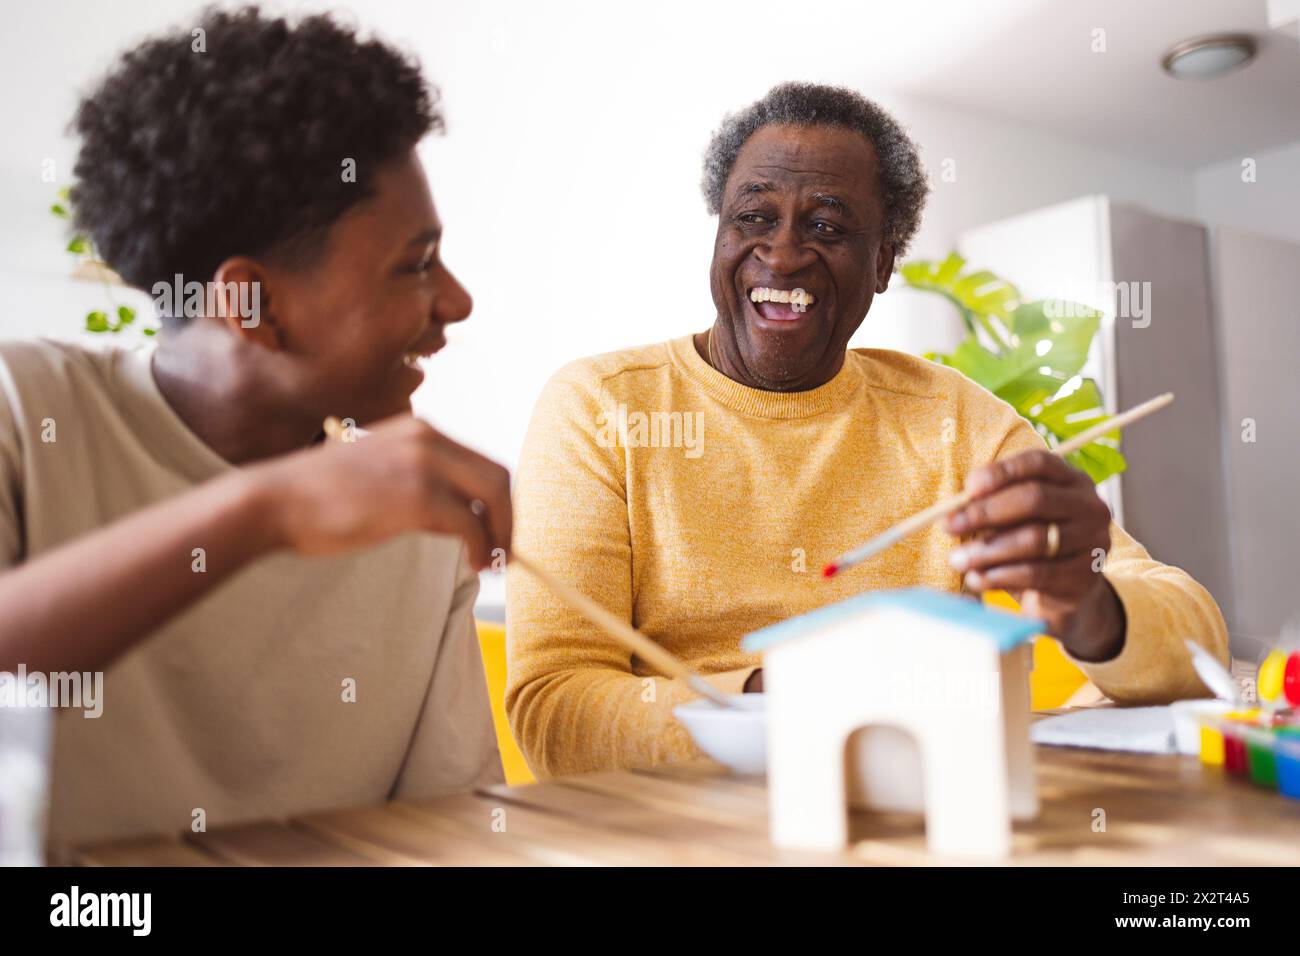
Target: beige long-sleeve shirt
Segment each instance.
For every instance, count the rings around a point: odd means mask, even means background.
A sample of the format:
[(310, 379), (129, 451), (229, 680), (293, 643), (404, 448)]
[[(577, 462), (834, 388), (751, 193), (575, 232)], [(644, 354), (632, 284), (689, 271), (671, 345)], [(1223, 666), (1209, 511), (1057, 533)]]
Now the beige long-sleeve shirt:
[[(502, 774), (472, 615), (478, 584), (455, 539), (413, 533), (366, 551), (324, 559), (276, 553), (249, 565), (113, 663), (104, 675), (102, 717), (86, 718), (73, 709), (58, 712), (53, 745), (49, 839), (52, 847), (139, 834), (184, 832), (202, 809), (207, 826), (325, 808), (439, 794), (501, 781)], [(100, 352), (53, 342), (0, 344), (0, 572), (136, 510), (191, 488), (232, 468), (190, 432), (165, 401), (152, 379), (149, 353), (115, 348)], [(175, 558), (193, 568), (195, 557), (189, 551)]]
[[(866, 590), (924, 585), (957, 592), (962, 582), (947, 560), (957, 541), (936, 524), (829, 582), (818, 573), (825, 562), (961, 488), (969, 470), (1044, 444), (1040, 436), (1011, 407), (953, 370), (902, 353), (854, 349), (833, 381), (809, 392), (777, 393), (746, 388), (711, 369), (688, 338), (574, 362), (554, 375), (538, 401), (515, 479), (516, 546), (652, 637), (726, 690), (738, 691), (761, 660), (738, 646), (745, 633)], [(524, 575), (512, 572), (508, 582), (509, 675), (506, 701), (515, 735), (532, 767), (543, 775), (652, 764), (698, 753), (671, 708), (694, 695), (681, 683), (655, 674)], [(1213, 597), (1184, 571), (1157, 562), (1116, 524), (1104, 573), (1123, 603), (1128, 625), (1123, 650), (1113, 661), (1079, 665), (1101, 690), (1120, 702), (1162, 701), (1204, 693), (1182, 641), (1191, 637), (1227, 661), (1227, 630)]]

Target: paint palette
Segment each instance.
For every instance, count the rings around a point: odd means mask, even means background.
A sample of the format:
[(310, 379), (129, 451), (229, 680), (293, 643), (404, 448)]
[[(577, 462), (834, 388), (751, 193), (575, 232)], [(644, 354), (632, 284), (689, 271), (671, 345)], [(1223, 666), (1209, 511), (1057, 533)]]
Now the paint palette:
[(1227, 774), (1245, 778), (1260, 788), (1274, 789), (1288, 797), (1300, 799), (1300, 618), (1294, 618), (1285, 626), (1281, 642), (1261, 661), (1256, 678), (1256, 687), (1261, 707), (1216, 714), (1207, 712), (1195, 714), (1199, 725), (1201, 762), (1207, 766), (1222, 767)]
[(1300, 715), (1293, 711), (1274, 711), (1252, 709), (1235, 711), (1220, 715), (1208, 714), (1202, 716), (1200, 730), (1200, 761), (1207, 766), (1220, 767), (1229, 775), (1241, 777), (1262, 788), (1277, 790), (1286, 796), (1300, 799)]

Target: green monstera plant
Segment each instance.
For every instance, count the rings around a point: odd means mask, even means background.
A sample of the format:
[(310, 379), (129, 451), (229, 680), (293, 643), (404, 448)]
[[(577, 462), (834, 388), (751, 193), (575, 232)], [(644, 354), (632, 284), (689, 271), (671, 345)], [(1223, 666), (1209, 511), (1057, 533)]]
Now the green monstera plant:
[[(903, 280), (914, 289), (942, 295), (956, 307), (969, 333), (953, 352), (945, 354), (931, 353), (925, 357), (958, 370), (1013, 406), (1053, 447), (1108, 418), (1096, 381), (1080, 375), (1102, 314), (1077, 303), (1055, 300), (1024, 301), (1015, 286), (988, 270), (965, 270), (966, 261), (954, 252), (942, 261), (913, 261), (899, 268)], [(1125, 470), (1126, 462), (1119, 449), (1119, 432), (1113, 432), (1069, 455), (1068, 460), (1098, 483)]]

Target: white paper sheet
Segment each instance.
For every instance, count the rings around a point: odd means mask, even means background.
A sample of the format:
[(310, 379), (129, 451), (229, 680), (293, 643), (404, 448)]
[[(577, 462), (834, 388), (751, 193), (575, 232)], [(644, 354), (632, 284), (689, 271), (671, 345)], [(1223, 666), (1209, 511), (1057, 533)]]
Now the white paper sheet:
[(1128, 708), (1112, 707), (1089, 708), (1037, 721), (1031, 726), (1031, 739), (1036, 743), (1055, 746), (1068, 746), (1117, 751), (1164, 754), (1176, 752), (1173, 717), (1169, 706)]

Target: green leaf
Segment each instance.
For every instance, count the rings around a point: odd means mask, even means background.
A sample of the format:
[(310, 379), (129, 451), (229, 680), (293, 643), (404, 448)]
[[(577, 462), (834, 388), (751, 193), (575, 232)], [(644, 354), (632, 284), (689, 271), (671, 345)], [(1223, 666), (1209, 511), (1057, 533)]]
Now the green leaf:
[(85, 321), (87, 331), (97, 333), (108, 332), (110, 327), (106, 313), (96, 310), (87, 314)]
[(66, 252), (78, 254), (88, 254), (90, 250), (89, 244), (84, 236), (77, 235), (70, 240), (66, 248)]
[(1034, 411), (1047, 402), (1065, 385), (1068, 380), (1048, 369), (1045, 373), (1042, 366), (1036, 366), (1000, 388), (996, 392), (997, 396), (1025, 414)]
[(119, 326), (123, 326), (131, 324), (136, 319), (136, 314), (134, 310), (126, 306), (118, 306), (117, 313), (119, 320)]
[(954, 252), (941, 262), (917, 261), (905, 264), (898, 270), (906, 283), (918, 289), (943, 294), (964, 311), (987, 317), (1005, 318), (1019, 300), (1020, 294), (1014, 285), (986, 270), (981, 270), (963, 275), (961, 271), (966, 261)]
[(1045, 300), (1025, 303), (1017, 307), (1007, 322), (1008, 329), (1020, 344), (1031, 343), (1036, 352), (1042, 342), (1050, 343), (1050, 349), (1042, 357), (1045, 365), (1064, 381), (1078, 374), (1086, 361), (1089, 347), (1100, 325), (1101, 314), (1076, 303), (1068, 303), (1057, 300)]
[(1071, 319), (1049, 319), (1044, 315), (1042, 303), (1026, 303), (1017, 307), (1005, 326), (1013, 335), (1013, 344), (1000, 353), (986, 348), (976, 335), (969, 335), (944, 361), (1024, 412), (1047, 400), (1080, 371), (1086, 359), (1089, 345), (1098, 327), (1099, 317), (1096, 313)]
[(146, 327), (141, 330), (145, 336), (154, 336), (157, 331), (155, 328)]
[[(1068, 394), (1055, 397), (1080, 373), (1100, 324), (1101, 314), (1076, 303), (1053, 299), (1023, 303), (1015, 286), (986, 269), (962, 273), (966, 261), (954, 253), (941, 262), (923, 261), (907, 263), (898, 271), (912, 287), (942, 295), (956, 306), (970, 333), (951, 354), (926, 357), (958, 370), (1011, 405), (1055, 446), (1104, 419), (1106, 414), (1095, 381), (1085, 380)], [(1124, 470), (1127, 463), (1117, 447), (1117, 433), (1093, 442), (1068, 458), (1097, 482)]]
[(994, 393), (1029, 370), (1034, 365), (1035, 357), (1022, 354), (1000, 355), (986, 348), (975, 334), (970, 334), (954, 351), (945, 357), (945, 363), (961, 371), (970, 378)]
[(50, 212), (56, 216), (62, 218), (68, 218), (69, 213), (66, 207), (60, 204), (56, 203), (51, 205)]
[(66, 204), (70, 203), (70, 187), (62, 187), (57, 192), (57, 196), (62, 202)]
[(952, 252), (944, 261), (936, 267), (933, 273), (937, 283), (948, 283), (958, 275), (966, 260), (956, 252)]
[(1113, 475), (1124, 472), (1127, 467), (1126, 459), (1119, 451), (1108, 446), (1094, 442), (1067, 456), (1067, 462), (1086, 472), (1094, 483), (1100, 483)]
[[(1056, 435), (1067, 439), (1099, 423), (1108, 417), (1096, 383), (1093, 379), (1084, 379), (1077, 389), (1056, 399), (1037, 413), (1035, 419), (1043, 424)], [(1117, 441), (1119, 432), (1113, 432), (1104, 437)]]
[[(1093, 379), (1085, 379), (1075, 391), (1054, 400), (1034, 414), (1026, 416), (1042, 431), (1046, 430), (1054, 440), (1048, 443), (1056, 445), (1108, 419), (1098, 387)], [(1118, 448), (1121, 433), (1114, 431), (1106, 434), (1066, 457), (1072, 465), (1085, 471), (1096, 483), (1127, 469), (1127, 462)]]

